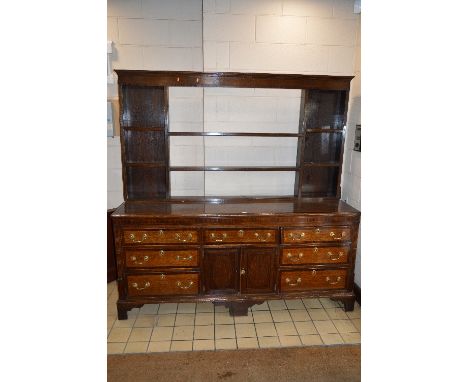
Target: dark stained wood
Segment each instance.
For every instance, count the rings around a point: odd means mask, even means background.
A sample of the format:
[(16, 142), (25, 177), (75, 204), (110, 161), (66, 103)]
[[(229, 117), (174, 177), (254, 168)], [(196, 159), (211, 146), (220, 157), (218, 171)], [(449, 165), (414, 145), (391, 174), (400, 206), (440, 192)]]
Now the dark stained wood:
[(237, 294), (239, 291), (239, 250), (234, 248), (228, 249), (204, 249), (204, 265), (203, 269), (204, 275), (204, 290), (205, 294)]
[(139, 127), (164, 127), (165, 122), (164, 97), (164, 87), (156, 87), (140, 86), (136, 84), (124, 84), (119, 81), (120, 87), (121, 114), (120, 121), (122, 127), (130, 127), (134, 126)]
[(171, 249), (170, 247), (167, 249), (145, 249), (141, 248), (137, 249), (125, 249), (126, 266), (129, 268), (143, 268), (166, 267), (197, 267), (199, 259), (199, 249)]
[(162, 273), (157, 275), (152, 274), (142, 275), (128, 275), (127, 279), (128, 291), (128, 297), (137, 296), (160, 295), (183, 295), (187, 294), (191, 295), (198, 294), (199, 282), (199, 273), (182, 273), (168, 274)]
[(328, 246), (327, 247), (319, 246), (313, 246), (309, 247), (286, 247), (282, 249), (281, 264), (288, 265), (313, 264), (333, 264), (348, 263), (348, 257), (349, 247), (345, 246), (332, 247)]
[(275, 293), (275, 270), (276, 248), (255, 247), (256, 248), (246, 248), (242, 249), (241, 268), (241, 292), (246, 294), (259, 293)]
[(117, 276), (116, 256), (115, 252), (114, 241), (113, 229), (112, 224), (111, 215), (116, 209), (108, 209), (107, 212), (107, 283), (116, 280)]
[(304, 166), (303, 171), (302, 186), (302, 197), (338, 197), (337, 189), (339, 182), (338, 176), (339, 174), (340, 165), (334, 165), (330, 166)]
[(164, 132), (151, 130), (152, 131), (132, 130), (125, 130), (121, 133), (124, 134), (124, 141), (126, 145), (126, 161), (135, 163), (146, 162), (150, 163), (153, 162), (165, 162), (165, 155), (164, 150), (159, 149), (165, 147), (164, 136)]
[(235, 230), (221, 230), (223, 229), (212, 230), (212, 229), (205, 231), (205, 243), (209, 244), (210, 243), (214, 244), (227, 243), (275, 243), (277, 239), (277, 234), (275, 230), (255, 229), (241, 229)]
[(280, 275), (280, 285), (281, 291), (301, 290), (318, 289), (344, 289), (346, 285), (347, 270), (314, 270), (288, 271), (282, 271)]
[(325, 241), (326, 242), (342, 242), (351, 240), (351, 231), (350, 227), (343, 227), (334, 226), (330, 227), (323, 227), (292, 229), (284, 229), (282, 233), (282, 243), (301, 243)]
[(221, 72), (211, 73), (179, 71), (155, 71), (133, 70), (115, 70), (118, 75), (119, 84), (127, 84), (143, 86), (160, 86), (164, 87), (175, 86), (206, 87), (232, 87), (255, 88), (274, 88), (297, 89), (343, 90), (349, 90), (350, 86), (350, 81), (355, 77), (351, 76), (302, 75), (289, 74), (251, 73)]
[(305, 141), (304, 162), (314, 162), (318, 163), (331, 162), (335, 162), (334, 165), (340, 166), (342, 134), (322, 132), (323, 133), (307, 133), (305, 137)]
[(139, 245), (154, 244), (170, 244), (168, 243), (177, 244), (195, 244), (199, 242), (199, 236), (197, 230), (180, 230), (164, 229), (148, 230), (132, 229), (126, 228), (123, 233), (124, 241), (125, 244), (135, 244)]
[(125, 166), (124, 167), (126, 175), (126, 184), (127, 200), (140, 200), (160, 198), (164, 198), (166, 195), (166, 171), (165, 167), (155, 168), (157, 167), (137, 166)]

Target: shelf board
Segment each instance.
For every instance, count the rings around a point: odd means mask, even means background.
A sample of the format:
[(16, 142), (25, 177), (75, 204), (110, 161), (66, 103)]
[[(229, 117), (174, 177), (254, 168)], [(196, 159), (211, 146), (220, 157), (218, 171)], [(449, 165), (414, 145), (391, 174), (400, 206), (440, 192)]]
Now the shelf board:
[(306, 129), (306, 133), (343, 133), (344, 131), (344, 129), (325, 129), (315, 128), (313, 129)]
[(233, 132), (169, 132), (169, 136), (244, 136), (267, 137), (300, 137), (304, 134), (294, 133), (247, 133), (241, 132), (237, 133)]
[(340, 162), (305, 162), (303, 163), (304, 167), (338, 167), (340, 166)]
[(248, 167), (234, 166), (172, 166), (168, 169), (171, 171), (298, 171), (300, 167), (293, 166), (289, 167), (285, 166), (252, 166)]
[(130, 126), (121, 126), (121, 128), (125, 130), (138, 131), (163, 131), (163, 133), (165, 129), (164, 127), (150, 126), (146, 127), (140, 126), (128, 127)]
[(164, 162), (126, 162), (125, 164), (126, 166), (141, 167), (166, 167), (166, 163)]

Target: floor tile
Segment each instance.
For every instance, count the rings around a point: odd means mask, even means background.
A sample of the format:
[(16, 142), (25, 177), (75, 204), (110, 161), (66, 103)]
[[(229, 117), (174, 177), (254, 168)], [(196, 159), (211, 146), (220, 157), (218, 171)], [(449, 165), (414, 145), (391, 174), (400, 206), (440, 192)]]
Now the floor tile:
[(215, 305), (214, 310), (216, 312), (229, 312), (229, 308), (228, 308), (223, 305)]
[(238, 316), (234, 317), (234, 321), (236, 324), (241, 323), (254, 323), (253, 317), (253, 313), (249, 311), (247, 316)]
[(157, 341), (170, 341), (172, 338), (174, 328), (172, 327), (155, 327), (153, 330), (150, 341), (152, 342)]
[(281, 345), (279, 341), (278, 337), (259, 337), (258, 340), (260, 348), (271, 348), (280, 347)]
[(279, 340), (282, 347), (301, 346), (302, 346), (302, 344), (299, 336), (279, 336)]
[(343, 340), (339, 334), (320, 334), (321, 338), (324, 344), (326, 345), (343, 344), (344, 342)]
[(329, 298), (321, 298), (319, 299), (321, 303), (324, 308), (330, 308), (339, 307), (341, 306), (338, 301), (334, 301)]
[(272, 323), (256, 323), (255, 326), (257, 334), (258, 337), (273, 336), (277, 336), (277, 331), (276, 333), (275, 325)]
[(307, 311), (305, 310), (291, 310), (290, 313), (291, 316), (293, 321), (310, 321), (311, 319)]
[(176, 316), (175, 323), (174, 325), (177, 326), (181, 326), (192, 325), (193, 327), (195, 320), (195, 314), (179, 314), (179, 312)]
[(215, 318), (214, 313), (196, 313), (195, 318), (195, 325), (213, 325), (214, 323)]
[(283, 322), (279, 323), (275, 323), (275, 325), (278, 336), (291, 336), (296, 335), (298, 334), (294, 325), (294, 323), (290, 322)]
[(122, 342), (120, 343), (108, 343), (107, 346), (107, 354), (119, 354), (123, 353), (124, 350), (126, 345), (126, 342)]
[(196, 309), (196, 303), (179, 303), (178, 305), (177, 312), (178, 314), (181, 313), (183, 314), (190, 313), (194, 314)]
[(299, 335), (303, 335), (318, 334), (318, 332), (313, 323), (314, 322), (308, 321), (299, 321), (294, 323), (296, 327), (297, 331)]
[(319, 299), (317, 298), (311, 298), (307, 299), (302, 299), (303, 303), (305, 306), (305, 307), (309, 309), (322, 308), (322, 306)]
[(158, 342), (150, 342), (148, 348), (147, 347), (147, 352), (169, 352), (170, 350), (171, 341), (162, 341)]
[(214, 304), (210, 302), (206, 302), (202, 303), (197, 303), (196, 306), (196, 313), (205, 313), (214, 312)]
[(328, 308), (324, 310), (326, 310), (327, 314), (332, 320), (337, 319), (348, 319), (348, 317), (347, 315), (342, 308)]
[(282, 300), (270, 300), (272, 301), (268, 301), (268, 306), (269, 304), (270, 311), (283, 310), (287, 309), (287, 307), (284, 301)]
[(251, 338), (237, 338), (237, 347), (240, 349), (244, 349), (257, 348), (259, 347), (257, 338), (255, 337)]
[(114, 327), (109, 334), (107, 342), (127, 342), (128, 339), (130, 335), (132, 329), (130, 328), (118, 328)]
[(289, 310), (297, 309), (304, 310), (305, 308), (304, 304), (303, 304), (301, 299), (292, 299), (288, 300), (285, 300), (285, 302)]
[(330, 320), (330, 318), (327, 314), (325, 310), (326, 309), (320, 308), (322, 309), (312, 309), (308, 310), (309, 315), (313, 321), (320, 320), (326, 320), (326, 321)]
[(215, 324), (234, 324), (234, 318), (231, 316), (230, 316), (229, 312), (223, 312), (219, 313), (215, 313)]
[(170, 351), (192, 351), (193, 343), (193, 341), (172, 341), (171, 344)]
[(319, 334), (323, 334), (338, 333), (338, 332), (332, 321), (313, 321), (314, 325), (319, 333)]
[(273, 320), (270, 311), (254, 311), (252, 312), (253, 314), (254, 322), (256, 323), (273, 322)]
[(314, 345), (323, 345), (322, 339), (321, 339), (320, 335), (301, 335), (300, 337), (302, 344), (307, 346)]
[(257, 304), (252, 306), (251, 308), (252, 312), (257, 311), (264, 311), (269, 310), (269, 307), (267, 301), (266, 301), (261, 304)]
[(149, 342), (128, 342), (125, 348), (124, 353), (145, 353), (147, 350)]
[(113, 328), (132, 328), (136, 320), (136, 317), (129, 317), (128, 319), (124, 320), (116, 320), (113, 326)]
[(158, 314), (163, 314), (176, 313), (177, 311), (177, 303), (163, 303), (165, 304), (160, 304), (158, 312)]
[(127, 342), (140, 342), (144, 341), (147, 342), (150, 340), (153, 328), (133, 328), (129, 338)]
[(174, 326), (176, 315), (177, 314), (166, 314), (162, 315), (158, 315), (155, 320), (155, 325), (158, 326)]
[(132, 308), (131, 310), (127, 312), (128, 317), (129, 319), (131, 318), (135, 319), (138, 315), (140, 311), (140, 308)]
[(209, 325), (205, 326), (195, 326), (194, 335), (194, 339), (214, 339), (214, 325)]
[(271, 314), (274, 322), (291, 322), (292, 320), (290, 313), (288, 310), (281, 310), (277, 311), (271, 311)]
[(235, 333), (235, 329), (234, 325), (215, 325), (215, 338), (217, 339), (234, 338), (236, 337)]
[(194, 340), (193, 343), (193, 349), (194, 351), (199, 350), (214, 350), (215, 348), (215, 344), (213, 339), (209, 339), (211, 340)]
[(236, 339), (216, 339), (215, 342), (215, 346), (217, 350), (224, 349), (235, 349), (237, 348)]
[(174, 329), (172, 340), (178, 341), (183, 340), (193, 340), (194, 330), (194, 326), (175, 326)]
[(361, 342), (361, 338), (360, 333), (345, 333), (341, 334), (341, 336), (343, 339), (345, 343), (349, 343), (350, 344), (355, 343), (359, 343)]
[(357, 307), (355, 307), (353, 311), (346, 312), (346, 315), (351, 319), (357, 319), (361, 317), (361, 310), (359, 306)]
[(361, 332), (361, 319), (352, 319), (353, 324), (356, 328), (358, 332)]
[(253, 324), (236, 324), (235, 327), (236, 332), (236, 336), (237, 338), (248, 337), (256, 337), (255, 325)]
[(107, 316), (107, 326), (108, 330), (112, 328), (116, 320), (116, 316)]
[(337, 329), (340, 334), (343, 333), (355, 333), (358, 331), (350, 320), (333, 320), (333, 323)]
[(139, 315), (150, 314), (158, 314), (159, 304), (146, 304), (142, 307), (140, 308)]
[(134, 324), (134, 328), (153, 327), (155, 323), (156, 319), (156, 316), (154, 315), (141, 315), (143, 316), (138, 316)]

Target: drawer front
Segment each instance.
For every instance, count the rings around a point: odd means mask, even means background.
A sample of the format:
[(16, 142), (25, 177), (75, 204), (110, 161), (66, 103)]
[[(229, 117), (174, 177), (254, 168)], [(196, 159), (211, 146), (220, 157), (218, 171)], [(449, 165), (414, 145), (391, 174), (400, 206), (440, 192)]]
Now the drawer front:
[(260, 229), (233, 229), (231, 230), (206, 230), (204, 235), (206, 243), (216, 244), (231, 243), (276, 243), (276, 230)]
[(304, 291), (314, 289), (341, 289), (345, 288), (347, 271), (339, 269), (340, 270), (315, 270), (293, 271), (285, 271), (281, 272), (281, 279), (280, 283), (282, 292), (291, 291)]
[(346, 227), (317, 227), (313, 228), (283, 229), (282, 242), (285, 243), (301, 243), (322, 241), (329, 242), (334, 242), (347, 241), (351, 240), (351, 232), (350, 228)]
[(176, 274), (144, 275), (131, 275), (127, 276), (128, 288), (128, 296), (140, 296), (163, 295), (197, 295), (199, 287), (199, 273), (178, 273)]
[(151, 268), (152, 267), (195, 267), (198, 265), (199, 253), (198, 249), (169, 250), (163, 249), (158, 250), (125, 250), (126, 266), (131, 268), (138, 267), (138, 268), (145, 267)]
[(183, 243), (185, 244), (198, 243), (199, 239), (197, 230), (170, 230), (162, 229), (160, 230), (124, 230), (124, 243), (127, 244), (178, 244)]
[(348, 259), (349, 247), (304, 247), (302, 248), (283, 248), (282, 250), (281, 263), (289, 265), (306, 264), (318, 264), (341, 263), (347, 263)]

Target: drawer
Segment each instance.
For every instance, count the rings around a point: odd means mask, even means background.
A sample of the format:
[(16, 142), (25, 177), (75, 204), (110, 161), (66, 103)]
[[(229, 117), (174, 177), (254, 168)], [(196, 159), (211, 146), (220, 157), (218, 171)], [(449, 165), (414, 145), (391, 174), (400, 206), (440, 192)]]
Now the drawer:
[(198, 243), (199, 239), (197, 230), (168, 230), (164, 229), (156, 230), (128, 230), (124, 230), (124, 244), (157, 244)]
[(192, 249), (168, 250), (164, 249), (152, 250), (137, 250), (129, 249), (125, 251), (126, 266), (131, 268), (136, 267), (195, 267), (198, 265), (199, 253), (199, 249)]
[(347, 270), (337, 269), (339, 270), (315, 270), (293, 271), (285, 271), (281, 272), (281, 277), (280, 286), (282, 292), (291, 291), (305, 291), (315, 289), (341, 289), (345, 288), (346, 282)]
[(218, 244), (227, 243), (276, 243), (276, 230), (260, 229), (229, 229), (227, 230), (206, 230), (204, 235), (206, 243)]
[(304, 247), (300, 248), (282, 248), (281, 263), (289, 265), (304, 264), (313, 264), (344, 263), (348, 262), (349, 247)]
[(317, 227), (313, 228), (284, 229), (282, 235), (282, 243), (301, 243), (323, 241), (327, 242), (334, 241), (332, 242), (347, 241), (351, 241), (351, 232), (350, 228), (346, 227)]
[(198, 294), (199, 284), (199, 273), (175, 273), (173, 274), (143, 275), (131, 275), (127, 276), (128, 290), (128, 296), (140, 296), (163, 295), (194, 295)]

